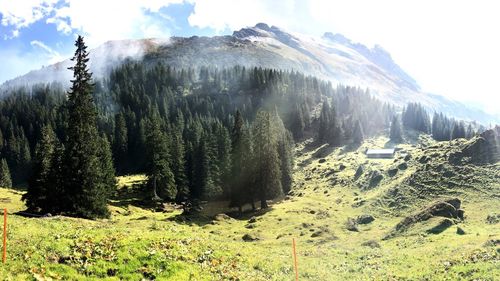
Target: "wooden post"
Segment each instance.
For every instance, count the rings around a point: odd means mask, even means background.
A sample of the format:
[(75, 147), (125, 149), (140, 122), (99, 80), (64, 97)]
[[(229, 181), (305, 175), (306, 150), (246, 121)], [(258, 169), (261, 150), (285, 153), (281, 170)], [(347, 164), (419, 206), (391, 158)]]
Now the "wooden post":
[(7, 210), (8, 209), (4, 208), (4, 217), (3, 234), (3, 249), (2, 262), (5, 263), (6, 263), (6, 257), (7, 251), (6, 247), (7, 235)]
[(295, 280), (298, 281), (298, 269), (297, 262), (296, 247), (295, 238), (292, 238), (293, 248), (294, 263), (295, 275)]

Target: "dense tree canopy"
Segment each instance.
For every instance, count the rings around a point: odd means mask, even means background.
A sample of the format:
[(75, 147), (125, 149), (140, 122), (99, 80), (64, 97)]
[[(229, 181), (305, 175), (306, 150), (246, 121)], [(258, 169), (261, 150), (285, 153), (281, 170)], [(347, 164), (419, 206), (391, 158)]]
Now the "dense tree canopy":
[[(67, 98), (61, 85), (54, 84), (16, 90), (0, 101), (0, 142), (2, 157), (6, 159), (15, 185), (26, 182), (33, 165), (33, 175), (29, 184), (43, 193), (48, 192), (38, 186), (50, 186), (46, 182), (58, 187), (50, 192), (59, 196), (63, 209), (76, 211), (75, 202), (85, 201), (82, 196), (69, 194), (99, 194), (100, 198), (107, 198), (115, 167), (118, 174), (147, 173), (149, 182), (147, 191), (156, 199), (183, 202), (187, 200), (223, 198), (230, 199), (232, 205), (238, 207), (259, 200), (265, 208), (265, 200), (287, 193), (292, 187), (293, 142), (313, 137), (317, 142), (338, 146), (351, 143), (359, 143), (394, 124), (395, 108), (372, 97), (367, 90), (341, 85), (334, 87), (329, 83), (299, 73), (269, 69), (236, 67), (225, 69), (203, 67), (196, 69), (178, 69), (162, 64), (149, 65), (141, 62), (129, 62), (117, 68), (105, 79), (91, 83), (90, 73), (83, 72), (87, 59), (81, 49), (80, 65), (76, 64), (72, 91)], [(402, 114), (404, 126), (430, 133), (431, 124), (423, 107), (417, 104), (409, 104)], [(98, 202), (100, 207), (93, 207), (100, 216), (106, 214), (104, 199)], [(43, 198), (35, 192), (30, 200), (41, 202), (30, 206), (44, 206)], [(70, 193), (64, 193), (66, 186), (77, 186)], [(83, 186), (91, 187), (92, 193), (84, 193)], [(111, 146), (112, 154), (107, 152), (106, 146)], [(47, 206), (46, 211), (58, 211)], [(432, 122), (432, 133), (437, 133)], [(466, 130), (466, 135), (472, 135), (471, 130)], [(269, 179), (264, 184), (262, 177)]]

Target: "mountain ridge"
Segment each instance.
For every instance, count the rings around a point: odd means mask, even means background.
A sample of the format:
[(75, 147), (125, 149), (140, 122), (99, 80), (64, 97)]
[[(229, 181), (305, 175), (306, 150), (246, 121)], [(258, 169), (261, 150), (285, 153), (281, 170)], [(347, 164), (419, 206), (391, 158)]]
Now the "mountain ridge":
[[(144, 60), (151, 63), (161, 62), (178, 68), (208, 66), (213, 66), (222, 68), (236, 66), (274, 68), (292, 71), (297, 71), (339, 84), (356, 86), (370, 89), (370, 93), (381, 100), (402, 106), (410, 102), (419, 102), (430, 110), (440, 111), (451, 116), (470, 121), (475, 120), (484, 124), (500, 121), (498, 117), (467, 106), (457, 101), (438, 95), (423, 92), (417, 82), (396, 63), (388, 52), (378, 45), (369, 48), (359, 43), (355, 43), (343, 35), (327, 32), (320, 38), (287, 32), (280, 28), (263, 23), (259, 23), (253, 27), (248, 27), (235, 31), (231, 35), (207, 37), (202, 36), (182, 37), (173, 37), (166, 39), (144, 39), (109, 41), (92, 50), (90, 67), (96, 78), (103, 78), (115, 67), (128, 60)], [(0, 87), (3, 96), (8, 90), (19, 86), (58, 81), (66, 85), (71, 78), (71, 72), (66, 70), (70, 65), (70, 60), (65, 61), (33, 71), (27, 74), (5, 82)]]

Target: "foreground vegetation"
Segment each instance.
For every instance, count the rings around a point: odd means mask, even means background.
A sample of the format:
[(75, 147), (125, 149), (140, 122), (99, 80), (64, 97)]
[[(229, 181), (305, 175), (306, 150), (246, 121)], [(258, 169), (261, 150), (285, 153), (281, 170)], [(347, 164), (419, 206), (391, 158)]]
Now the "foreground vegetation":
[[(246, 212), (240, 217), (237, 212), (225, 214), (224, 202), (210, 202), (199, 216), (183, 216), (177, 205), (151, 206), (144, 205), (140, 183), (146, 179), (142, 176), (118, 177), (119, 188), (110, 204), (111, 218), (96, 221), (58, 216), (39, 218), (27, 218), (15, 213), (27, 209), (20, 199), (23, 192), (9, 189), (0, 189), (0, 206), (10, 209), (8, 262), (0, 267), (0, 276), (5, 280), (89, 280), (106, 278), (111, 280), (290, 280), (294, 277), (291, 238), (297, 239), (299, 280), (498, 280), (500, 276), (498, 266), (500, 259), (500, 226), (498, 219), (500, 182), (499, 164), (476, 166), (467, 164), (454, 166), (441, 159), (445, 153), (451, 153), (466, 140), (437, 143), (422, 135), (416, 144), (403, 144), (395, 160), (367, 160), (362, 152), (368, 147), (383, 147), (388, 139), (382, 137), (368, 140), (358, 147), (333, 148), (326, 146), (316, 147), (307, 141), (296, 148), (297, 156), (292, 194), (281, 201), (273, 202), (267, 212)], [(386, 239), (402, 219), (423, 209), (440, 198), (459, 197), (466, 215), (464, 221), (453, 220), (454, 224), (437, 232), (431, 231), (444, 219), (440, 216), (416, 223), (403, 232)], [(352, 224), (352, 220), (363, 214), (372, 215), (376, 220), (367, 224)], [(375, 169), (384, 177), (374, 186), (370, 186), (370, 176)], [(394, 176), (390, 171), (406, 162), (407, 168), (398, 170)], [(361, 164), (365, 171), (356, 179), (355, 174)], [(440, 164), (446, 177), (435, 174)], [(457, 169), (468, 169), (468, 173), (456, 173)], [(457, 234), (458, 227), (464, 231), (463, 235)], [(392, 194), (397, 186), (399, 195)], [(421, 158), (430, 157), (425, 164)], [(432, 184), (425, 180), (436, 180)]]

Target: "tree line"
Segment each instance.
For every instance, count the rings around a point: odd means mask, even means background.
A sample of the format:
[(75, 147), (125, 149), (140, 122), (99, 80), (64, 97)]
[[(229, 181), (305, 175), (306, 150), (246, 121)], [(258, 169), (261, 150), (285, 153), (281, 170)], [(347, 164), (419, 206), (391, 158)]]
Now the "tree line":
[(390, 132), (390, 139), (395, 142), (403, 142), (404, 136), (402, 128), (409, 129), (432, 135), (432, 138), (438, 141), (447, 141), (462, 138), (470, 139), (475, 135), (485, 130), (485, 127), (475, 122), (467, 122), (451, 118), (442, 113), (434, 112), (431, 123), (431, 119), (426, 109), (420, 103), (410, 103), (402, 109), (401, 116), (395, 115), (391, 121)]
[[(293, 142), (312, 137), (318, 142), (337, 146), (351, 143), (358, 144), (390, 126), (391, 139), (403, 138), (400, 122), (395, 107), (373, 98), (367, 90), (341, 85), (334, 87), (329, 83), (297, 72), (258, 68), (233, 67), (226, 69), (203, 67), (196, 69), (177, 69), (161, 64), (150, 65), (145, 62), (128, 62), (112, 71), (108, 78), (94, 81), (86, 66), (88, 60), (83, 38), (76, 46), (73, 87), (67, 94), (60, 84), (52, 84), (16, 89), (0, 101), (0, 181), (4, 185), (28, 183), (29, 188), (25, 198), (29, 207), (46, 212), (66, 212), (86, 217), (107, 216), (106, 201), (114, 189), (114, 174), (145, 173), (148, 178), (146, 191), (152, 200), (168, 200), (182, 202), (197, 200), (228, 199), (232, 206), (241, 208), (245, 204), (267, 206), (266, 200), (288, 193), (292, 185)], [(404, 110), (401, 118), (404, 127), (429, 132), (430, 121), (427, 114), (420, 105), (410, 104)]]

